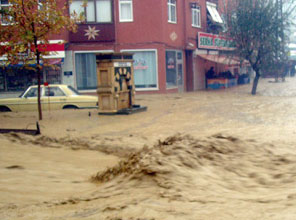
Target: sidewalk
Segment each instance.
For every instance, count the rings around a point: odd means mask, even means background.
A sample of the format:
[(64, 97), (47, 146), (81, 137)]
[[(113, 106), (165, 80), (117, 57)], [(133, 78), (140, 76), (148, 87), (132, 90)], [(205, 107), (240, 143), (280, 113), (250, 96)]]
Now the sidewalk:
[(3, 98), (13, 98), (17, 97), (22, 93), (19, 91), (17, 92), (0, 92), (0, 99)]

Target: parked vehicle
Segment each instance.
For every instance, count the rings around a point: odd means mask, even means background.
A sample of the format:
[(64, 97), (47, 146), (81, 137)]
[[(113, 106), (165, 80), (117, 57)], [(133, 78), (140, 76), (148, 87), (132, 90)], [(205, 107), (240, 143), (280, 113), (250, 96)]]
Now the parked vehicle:
[[(59, 85), (53, 84), (55, 85), (44, 86), (43, 84), (41, 87), (41, 104), (43, 110), (71, 109), (94, 108), (98, 108), (98, 96), (81, 95), (72, 87), (68, 85), (59, 84)], [(38, 107), (37, 105), (37, 101), (38, 87), (35, 85), (28, 88), (17, 98), (8, 98), (0, 99), (0, 111), (37, 111)]]

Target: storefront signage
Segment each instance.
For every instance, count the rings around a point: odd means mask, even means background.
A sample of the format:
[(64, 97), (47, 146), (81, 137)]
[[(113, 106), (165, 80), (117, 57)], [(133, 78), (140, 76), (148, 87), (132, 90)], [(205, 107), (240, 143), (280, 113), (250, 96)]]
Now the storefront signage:
[(137, 70), (144, 70), (148, 69), (148, 66), (145, 60), (143, 59), (135, 59), (134, 64), (134, 69)]
[(131, 62), (114, 62), (114, 67), (131, 67)]
[(72, 76), (72, 71), (65, 71), (64, 74), (64, 76)]
[(198, 40), (198, 48), (206, 49), (223, 50), (234, 50), (235, 48), (235, 42), (232, 40), (228, 38), (222, 36), (206, 33), (199, 32), (197, 42)]

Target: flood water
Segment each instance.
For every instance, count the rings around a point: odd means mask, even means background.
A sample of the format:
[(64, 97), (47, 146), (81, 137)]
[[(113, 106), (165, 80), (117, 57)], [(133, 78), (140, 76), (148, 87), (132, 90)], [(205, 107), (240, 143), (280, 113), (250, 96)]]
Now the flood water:
[[(95, 110), (63, 111), (44, 112), (44, 119), (40, 123), (42, 136), (32, 137), (19, 134), (0, 135), (0, 219), (105, 219), (111, 220), (216, 219), (296, 219), (296, 142), (295, 138), (296, 126), (296, 78), (287, 78), (285, 82), (274, 83), (272, 79), (260, 79), (256, 97), (250, 94), (251, 84), (223, 90), (193, 92), (178, 94), (136, 95), (136, 103), (148, 107), (146, 112), (125, 116), (121, 115), (109, 116), (98, 115)], [(36, 120), (37, 113), (0, 113), (1, 127), (23, 128)], [(14, 158), (15, 153), (23, 156)], [(38, 162), (37, 157), (44, 158)]]

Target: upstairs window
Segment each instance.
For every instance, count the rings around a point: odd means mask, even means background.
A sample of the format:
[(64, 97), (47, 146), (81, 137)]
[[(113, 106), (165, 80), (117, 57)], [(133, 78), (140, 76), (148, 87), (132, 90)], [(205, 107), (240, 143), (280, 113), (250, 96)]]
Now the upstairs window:
[(0, 0), (0, 21), (1, 25), (7, 25), (11, 23), (11, 18), (7, 15), (5, 15), (5, 11), (8, 11), (10, 6), (12, 5), (8, 3), (10, 2), (7, 0)]
[(201, 26), (201, 13), (200, 8), (196, 3), (192, 3), (191, 5), (192, 17), (192, 25), (193, 27), (197, 27), (200, 28)]
[(119, 16), (120, 22), (132, 22), (133, 20), (133, 7), (132, 0), (119, 0)]
[(210, 16), (210, 19), (214, 22), (219, 24), (223, 24), (223, 21), (221, 17), (220, 16), (219, 12), (217, 10), (217, 5), (213, 3), (209, 2), (206, 3), (207, 7), (207, 10)]
[(177, 23), (177, 19), (176, 6), (176, 0), (168, 0), (168, 22), (173, 23)]
[(83, 0), (73, 0), (71, 4), (70, 5), (70, 13), (73, 14), (74, 12), (78, 15), (82, 14), (86, 23), (108, 23), (112, 22), (112, 5), (111, 0), (89, 0), (86, 2)]

